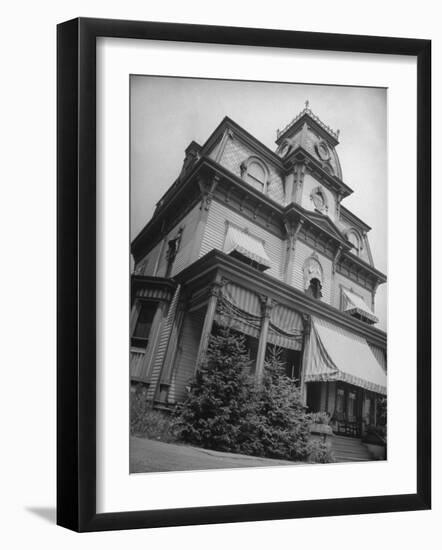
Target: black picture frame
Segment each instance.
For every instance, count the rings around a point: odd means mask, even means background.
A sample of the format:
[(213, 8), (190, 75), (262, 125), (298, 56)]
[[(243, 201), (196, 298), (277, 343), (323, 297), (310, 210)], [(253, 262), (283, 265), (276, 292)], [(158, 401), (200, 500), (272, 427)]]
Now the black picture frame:
[[(430, 269), (431, 265), (431, 40), (331, 34), (182, 24), (81, 18), (58, 24), (57, 35), (58, 57), (57, 61), (58, 215), (57, 313), (58, 317), (57, 386), (57, 524), (79, 532), (293, 518), (419, 510), (429, 509), (431, 505), (431, 325)], [(417, 493), (368, 497), (235, 505), (109, 513), (96, 513), (96, 252), (96, 37), (108, 37), (319, 50), (345, 52), (406, 55), (417, 57), (417, 355)]]

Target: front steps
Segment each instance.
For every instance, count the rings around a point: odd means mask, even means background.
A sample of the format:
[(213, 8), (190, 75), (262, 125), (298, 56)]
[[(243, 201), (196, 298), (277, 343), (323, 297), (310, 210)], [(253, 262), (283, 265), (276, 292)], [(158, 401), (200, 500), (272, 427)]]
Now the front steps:
[(373, 459), (367, 448), (365, 446), (360, 439), (349, 437), (335, 435), (332, 439), (332, 445), (331, 449), (334, 457), (334, 462), (346, 462), (369, 461)]

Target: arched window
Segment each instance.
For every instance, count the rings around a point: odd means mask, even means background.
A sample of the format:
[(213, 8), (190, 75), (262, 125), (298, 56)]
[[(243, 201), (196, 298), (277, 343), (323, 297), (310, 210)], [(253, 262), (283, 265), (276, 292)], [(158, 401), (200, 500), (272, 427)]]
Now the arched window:
[(308, 288), (306, 290), (306, 294), (316, 299), (321, 299), (322, 297), (322, 286), (320, 281), (316, 278), (312, 278), (310, 281)]
[(256, 157), (249, 157), (241, 166), (241, 170), (243, 179), (249, 184), (262, 193), (266, 193), (267, 188), (268, 176), (268, 170), (265, 164), (261, 160)]
[(353, 246), (352, 252), (356, 254), (357, 255), (359, 255), (362, 249), (362, 241), (360, 237), (356, 231), (352, 230), (348, 231), (346, 236), (349, 241)]
[(316, 299), (321, 299), (323, 295), (322, 293), (323, 279), (323, 270), (316, 253), (313, 253), (306, 261), (304, 265), (304, 289), (306, 294)]

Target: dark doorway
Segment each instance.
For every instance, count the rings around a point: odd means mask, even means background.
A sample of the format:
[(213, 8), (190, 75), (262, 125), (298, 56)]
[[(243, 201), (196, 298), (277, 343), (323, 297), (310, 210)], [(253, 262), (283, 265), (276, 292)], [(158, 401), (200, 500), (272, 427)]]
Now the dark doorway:
[(321, 405), (321, 399), (322, 383), (318, 382), (312, 382), (307, 385), (307, 405), (309, 412), (319, 412)]

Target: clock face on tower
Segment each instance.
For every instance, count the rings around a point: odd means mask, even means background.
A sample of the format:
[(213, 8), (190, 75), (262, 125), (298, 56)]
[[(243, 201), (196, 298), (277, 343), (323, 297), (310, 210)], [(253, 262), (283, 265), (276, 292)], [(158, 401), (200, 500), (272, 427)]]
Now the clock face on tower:
[(326, 161), (330, 159), (331, 154), (328, 146), (326, 142), (324, 141), (318, 141), (320, 142), (316, 143), (315, 148), (317, 154), (321, 160)]

